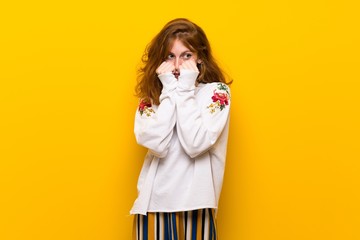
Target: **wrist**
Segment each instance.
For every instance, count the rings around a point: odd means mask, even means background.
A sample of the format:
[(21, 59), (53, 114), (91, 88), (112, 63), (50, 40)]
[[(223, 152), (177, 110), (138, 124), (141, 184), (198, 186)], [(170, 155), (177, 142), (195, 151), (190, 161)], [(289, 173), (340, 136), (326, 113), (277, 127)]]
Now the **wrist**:
[(195, 89), (195, 83), (197, 78), (199, 74), (199, 72), (191, 70), (186, 69), (182, 69), (180, 72), (180, 74), (178, 82), (179, 89), (180, 88), (184, 90), (190, 90)]
[(162, 92), (170, 91), (176, 88), (177, 84), (177, 80), (174, 75), (170, 72), (166, 72), (166, 73), (159, 74), (158, 77), (163, 86)]

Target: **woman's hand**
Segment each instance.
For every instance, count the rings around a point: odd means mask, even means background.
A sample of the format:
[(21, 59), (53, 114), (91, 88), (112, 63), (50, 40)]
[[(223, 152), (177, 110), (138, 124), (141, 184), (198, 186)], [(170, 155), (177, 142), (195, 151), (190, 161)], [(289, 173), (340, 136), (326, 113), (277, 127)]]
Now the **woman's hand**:
[(156, 73), (159, 75), (165, 73), (172, 73), (175, 69), (174, 63), (165, 61), (156, 69)]
[(174, 63), (165, 61), (156, 69), (156, 73), (163, 86), (162, 92), (167, 92), (171, 91), (175, 89), (177, 85), (177, 80), (174, 75), (173, 72), (175, 69)]
[(180, 73), (181, 75), (181, 70), (188, 69), (186, 70), (191, 70), (197, 72), (199, 72), (199, 68), (198, 70), (196, 63), (195, 64), (195, 60), (191, 59), (190, 60), (184, 61), (180, 66)]
[(179, 86), (182, 89), (194, 89), (196, 80), (199, 74), (199, 70), (196, 65), (195, 61), (192, 59), (183, 62), (180, 67)]

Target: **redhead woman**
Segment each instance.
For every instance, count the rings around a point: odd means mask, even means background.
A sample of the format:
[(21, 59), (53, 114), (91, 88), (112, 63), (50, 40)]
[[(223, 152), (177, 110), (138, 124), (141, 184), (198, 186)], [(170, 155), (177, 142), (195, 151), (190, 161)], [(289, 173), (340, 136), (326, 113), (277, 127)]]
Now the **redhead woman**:
[(152, 240), (172, 239), (181, 240), (208, 240), (217, 239), (216, 216), (223, 180), (225, 165), (228, 136), (230, 104), (230, 90), (223, 73), (213, 57), (209, 42), (203, 30), (193, 22), (183, 18), (179, 18), (168, 22), (154, 38), (147, 47), (143, 57), (143, 66), (140, 70), (136, 90), (140, 101), (136, 112), (134, 130), (137, 142), (148, 149), (139, 177), (137, 187), (139, 193), (130, 212), (134, 216), (133, 240), (147, 239)]

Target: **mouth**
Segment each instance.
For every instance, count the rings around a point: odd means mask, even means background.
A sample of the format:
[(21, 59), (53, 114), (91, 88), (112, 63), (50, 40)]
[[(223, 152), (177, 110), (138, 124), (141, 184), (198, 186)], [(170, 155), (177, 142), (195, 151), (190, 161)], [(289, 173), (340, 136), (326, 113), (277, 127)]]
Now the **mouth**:
[(174, 75), (177, 80), (180, 74), (179, 72), (174, 72), (173, 75)]

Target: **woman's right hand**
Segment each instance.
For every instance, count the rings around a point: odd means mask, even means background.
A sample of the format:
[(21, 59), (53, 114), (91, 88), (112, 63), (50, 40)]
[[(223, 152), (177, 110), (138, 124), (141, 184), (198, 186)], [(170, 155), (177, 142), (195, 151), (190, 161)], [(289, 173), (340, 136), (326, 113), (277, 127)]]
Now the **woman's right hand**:
[(177, 85), (177, 80), (174, 75), (173, 72), (175, 69), (175, 67), (173, 63), (164, 61), (156, 70), (156, 73), (163, 86), (162, 92), (165, 92), (170, 91), (175, 89)]
[(159, 75), (165, 73), (172, 73), (175, 69), (175, 67), (173, 63), (171, 62), (164, 61), (156, 70), (157, 75)]

